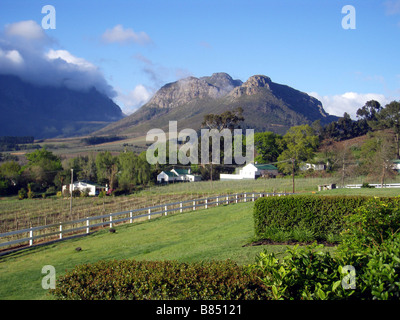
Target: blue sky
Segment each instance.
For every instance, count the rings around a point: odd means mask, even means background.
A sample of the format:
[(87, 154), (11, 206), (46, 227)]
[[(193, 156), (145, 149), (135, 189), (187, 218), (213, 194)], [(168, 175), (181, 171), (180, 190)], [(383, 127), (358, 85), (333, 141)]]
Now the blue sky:
[[(355, 111), (368, 100), (375, 99), (383, 104), (400, 99), (400, 0), (339, 0), (241, 0), (174, 0), (117, 0), (113, 1), (95, 0), (76, 1), (72, 0), (0, 0), (0, 73), (14, 73), (27, 76), (32, 82), (49, 80), (54, 83), (65, 76), (65, 70), (71, 85), (78, 86), (85, 82), (102, 87), (121, 107), (127, 113), (131, 113), (148, 100), (155, 91), (165, 84), (189, 76), (201, 77), (217, 72), (228, 72), (233, 78), (245, 81), (252, 75), (261, 74), (268, 76), (275, 82), (288, 85), (319, 98), (327, 112), (341, 116), (345, 111), (355, 116)], [(46, 15), (41, 12), (44, 5), (52, 5), (56, 11), (56, 28), (43, 30), (41, 21)], [(341, 20), (348, 15), (341, 10), (346, 4), (355, 7), (355, 29), (343, 29)]]

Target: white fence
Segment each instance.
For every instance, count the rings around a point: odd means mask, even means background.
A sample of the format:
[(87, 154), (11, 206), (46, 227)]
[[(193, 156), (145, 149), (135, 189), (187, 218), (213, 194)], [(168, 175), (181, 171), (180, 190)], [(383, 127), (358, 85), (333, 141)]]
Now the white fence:
[(66, 235), (89, 234), (90, 230), (103, 227), (108, 225), (111, 229), (115, 224), (124, 223), (132, 223), (136, 220), (151, 219), (151, 217), (156, 215), (160, 216), (175, 212), (192, 211), (198, 208), (203, 208), (207, 209), (209, 207), (241, 202), (254, 201), (258, 198), (266, 196), (283, 196), (291, 194), (289, 193), (240, 193), (234, 194), (221, 195), (199, 199), (188, 200), (149, 207), (120, 212), (106, 214), (98, 216), (89, 217), (77, 220), (63, 222), (3, 233), (0, 234), (0, 239), (5, 241), (0, 243), (0, 247), (9, 246), (13, 246), (20, 243), (28, 243), (31, 247), (36, 239), (43, 239), (41, 243), (67, 238)]

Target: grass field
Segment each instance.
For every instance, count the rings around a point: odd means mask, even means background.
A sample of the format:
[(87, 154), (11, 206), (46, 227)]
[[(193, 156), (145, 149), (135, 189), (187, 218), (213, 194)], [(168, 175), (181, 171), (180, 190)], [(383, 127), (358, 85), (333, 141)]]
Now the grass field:
[[(234, 204), (173, 215), (131, 225), (123, 225), (116, 228), (116, 234), (103, 230), (81, 238), (77, 238), (51, 244), (23, 250), (4, 256), (0, 258), (0, 299), (50, 299), (46, 290), (42, 289), (41, 284), (42, 277), (41, 270), (44, 265), (51, 265), (55, 267), (57, 276), (79, 264), (112, 259), (163, 260), (175, 260), (189, 262), (195, 261), (232, 259), (240, 264), (246, 264), (254, 262), (255, 255), (264, 249), (260, 246), (243, 246), (249, 243), (254, 234), (252, 214), (253, 202)], [(276, 252), (284, 251), (287, 246), (269, 246), (269, 250)], [(76, 247), (81, 247), (82, 251), (76, 252)]]
[[(26, 199), (21, 201), (14, 197), (0, 198), (0, 233), (26, 228), (74, 220), (108, 213), (135, 209), (183, 200), (201, 198), (207, 195), (216, 195), (231, 194), (243, 192), (292, 192), (292, 178), (278, 178), (276, 179), (265, 179), (234, 181), (204, 181), (193, 183), (178, 183), (165, 186), (154, 186), (140, 192), (128, 196), (108, 197), (103, 200), (95, 197), (73, 199), (73, 207), (72, 214), (70, 214), (70, 200), (53, 197), (45, 199)], [(338, 189), (330, 191), (318, 192), (318, 185), (332, 183), (339, 183), (336, 178), (295, 178), (295, 193), (342, 194), (347, 195), (351, 194), (384, 195), (396, 196), (400, 194), (400, 189)], [(366, 180), (362, 177), (350, 180), (348, 183), (361, 183)], [(399, 176), (396, 182), (400, 181)]]
[[(15, 299), (52, 299), (41, 286), (41, 281), (44, 276), (41, 272), (43, 265), (54, 265), (58, 276), (78, 264), (113, 259), (161, 260), (175, 260), (188, 262), (206, 260), (220, 260), (231, 259), (240, 264), (253, 263), (255, 256), (265, 248), (275, 252), (283, 252), (287, 246), (243, 246), (249, 243), (254, 235), (252, 214), (254, 202), (249, 202), (217, 207), (172, 215), (148, 221), (118, 226), (114, 234), (105, 229), (86, 236), (22, 250), (0, 257), (0, 300)], [(273, 179), (241, 182), (236, 185), (231, 182), (213, 182), (213, 189), (210, 188), (210, 182), (179, 184), (162, 187), (155, 187), (132, 197), (147, 197), (153, 201), (159, 197), (170, 200), (172, 195), (178, 196), (186, 195), (211, 194), (247, 191), (284, 191), (285, 183), (292, 183), (289, 179)], [(337, 194), (346, 195), (394, 196), (400, 195), (400, 189), (340, 189), (318, 192), (314, 191), (317, 185), (325, 182), (321, 180), (297, 180), (297, 186), (302, 186), (302, 192), (329, 195)], [(272, 185), (266, 185), (275, 181), (275, 190), (267, 189)], [(81, 247), (82, 251), (76, 252), (76, 247)], [(192, 187), (196, 187), (198, 193), (194, 193)], [(55, 203), (62, 200), (51, 200)], [(129, 197), (116, 198), (122, 200)], [(285, 182), (278, 185), (278, 181)]]

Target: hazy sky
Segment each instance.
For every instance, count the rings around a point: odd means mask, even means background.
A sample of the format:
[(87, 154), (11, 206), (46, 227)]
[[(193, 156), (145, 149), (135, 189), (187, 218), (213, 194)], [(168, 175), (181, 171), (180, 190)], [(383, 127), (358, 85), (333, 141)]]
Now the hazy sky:
[[(275, 82), (288, 85), (319, 98), (327, 112), (341, 116), (346, 111), (354, 117), (356, 110), (369, 100), (376, 99), (383, 104), (400, 98), (400, 0), (303, 0), (212, 0), (116, 0), (112, 1), (86, 0), (0, 0), (0, 73), (16, 74), (32, 82), (56, 85), (62, 83), (75, 88), (82, 88), (94, 85), (114, 99), (126, 113), (130, 113), (146, 102), (156, 90), (165, 84), (191, 75), (198, 77), (210, 75), (215, 72), (227, 72), (235, 79), (246, 81), (251, 75), (260, 74), (268, 76)], [(41, 12), (44, 5), (55, 7), (55, 29), (43, 29), (42, 20), (49, 24), (49, 11)], [(351, 5), (356, 11), (342, 11), (346, 5)], [(346, 30), (342, 25), (356, 27)]]

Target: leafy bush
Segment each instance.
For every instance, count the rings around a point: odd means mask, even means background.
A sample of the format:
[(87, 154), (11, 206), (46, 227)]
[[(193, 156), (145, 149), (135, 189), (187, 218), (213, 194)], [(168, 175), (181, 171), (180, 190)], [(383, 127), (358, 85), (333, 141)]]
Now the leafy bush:
[(285, 257), (280, 262), (273, 253), (262, 252), (257, 256), (255, 265), (249, 265), (249, 269), (264, 274), (261, 278), (271, 295), (270, 299), (309, 300), (321, 300), (345, 298), (351, 296), (354, 292), (345, 290), (340, 286), (343, 275), (341, 273), (342, 269), (339, 261), (334, 258), (329, 254), (321, 251), (322, 245), (313, 244), (300, 249), (298, 245), (287, 249)]
[[(286, 251), (286, 255), (280, 262), (273, 253), (264, 252), (259, 254), (254, 265), (249, 266), (249, 269), (262, 274), (261, 279), (271, 294), (273, 299), (346, 299), (383, 300), (400, 300), (400, 294), (400, 199), (383, 199), (373, 198), (355, 210), (354, 214), (348, 214), (344, 219), (346, 230), (342, 233), (343, 239), (336, 252), (335, 256), (331, 256), (329, 252), (318, 250), (321, 246), (312, 245), (304, 248), (295, 247)], [(345, 266), (354, 267), (353, 288), (347, 286), (343, 282), (348, 275)]]
[(376, 247), (397, 233), (400, 229), (400, 198), (395, 198), (390, 201), (377, 198), (372, 198), (362, 206), (356, 208), (354, 214), (346, 215), (343, 220), (345, 229), (341, 234), (342, 242), (338, 249), (339, 251), (343, 252), (350, 251), (356, 253), (362, 253), (371, 248)]
[(246, 267), (239, 266), (230, 261), (218, 262), (182, 263), (175, 261), (142, 261), (123, 260), (119, 261), (102, 261), (92, 264), (78, 266), (58, 279), (56, 289), (50, 291), (59, 299), (100, 299), (104, 300), (121, 299), (146, 300), (167, 299), (190, 300), (194, 299), (209, 300), (219, 300), (266, 299), (267, 293), (264, 286), (255, 273), (249, 273)]
[(21, 188), (18, 192), (18, 198), (19, 200), (23, 200), (23, 199), (27, 198), (27, 193), (25, 189), (23, 188)]
[(352, 213), (358, 207), (367, 201), (368, 197), (346, 196), (296, 196), (274, 197), (266, 197), (258, 199), (255, 204), (253, 213), (256, 237), (263, 237), (267, 227), (275, 227), (288, 232), (292, 232), (297, 226), (304, 230), (308, 230), (307, 237), (313, 235), (314, 240), (326, 240), (328, 235), (337, 235), (342, 231), (343, 217), (348, 214)]

